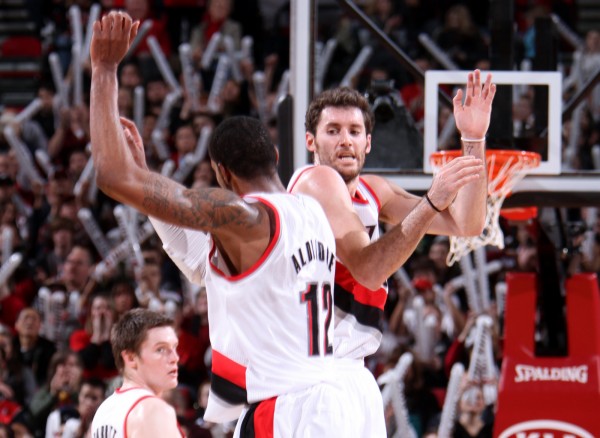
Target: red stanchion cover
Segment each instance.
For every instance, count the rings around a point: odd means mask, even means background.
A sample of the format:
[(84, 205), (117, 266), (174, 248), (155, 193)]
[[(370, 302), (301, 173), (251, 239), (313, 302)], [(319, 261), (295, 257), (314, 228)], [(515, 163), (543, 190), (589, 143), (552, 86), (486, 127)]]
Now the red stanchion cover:
[(537, 281), (535, 274), (525, 274), (509, 273), (507, 277), (507, 288), (505, 322), (504, 356), (501, 372), (494, 436), (501, 438), (587, 438), (600, 437), (600, 298), (596, 274), (579, 274), (568, 279), (566, 283), (566, 306), (568, 353), (567, 357), (536, 357), (534, 345), (535, 314)]

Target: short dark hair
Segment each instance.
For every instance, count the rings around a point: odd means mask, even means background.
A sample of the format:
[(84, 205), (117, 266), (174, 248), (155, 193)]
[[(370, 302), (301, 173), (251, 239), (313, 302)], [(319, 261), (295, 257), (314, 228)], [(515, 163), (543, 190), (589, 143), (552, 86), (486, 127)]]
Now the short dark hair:
[(99, 378), (95, 377), (87, 377), (82, 380), (81, 383), (80, 387), (83, 387), (84, 383), (92, 387), (93, 388), (97, 388), (101, 390), (103, 394), (104, 395), (107, 389), (107, 383), (103, 380)]
[(150, 329), (169, 326), (173, 327), (174, 321), (170, 318), (160, 313), (141, 308), (136, 308), (125, 313), (113, 327), (111, 333), (111, 341), (113, 356), (117, 367), (121, 372), (124, 368), (124, 362), (121, 353), (125, 351), (133, 352), (138, 354), (142, 343), (146, 340), (147, 333)]
[(69, 358), (75, 358), (80, 368), (83, 369), (84, 366), (81, 358), (79, 354), (73, 351), (69, 350), (62, 350), (54, 353), (50, 360), (48, 367), (48, 373), (47, 384), (49, 385), (59, 366), (66, 364)]
[(50, 225), (50, 229), (52, 233), (64, 230), (74, 233), (75, 231), (75, 226), (74, 222), (70, 219), (62, 216), (58, 216), (51, 220)]
[(367, 135), (372, 133), (374, 121), (373, 113), (367, 99), (356, 90), (346, 87), (340, 87), (322, 91), (310, 104), (305, 117), (305, 127), (306, 131), (314, 135), (316, 131), (323, 110), (328, 107), (347, 108), (357, 108), (362, 112), (363, 116), (366, 133)]
[(234, 116), (226, 119), (218, 125), (213, 133), (209, 146), (209, 155), (211, 160), (222, 165), (240, 178), (251, 179), (263, 175), (271, 175), (276, 172), (277, 164), (277, 154), (273, 143), (265, 126), (257, 119), (246, 116)]

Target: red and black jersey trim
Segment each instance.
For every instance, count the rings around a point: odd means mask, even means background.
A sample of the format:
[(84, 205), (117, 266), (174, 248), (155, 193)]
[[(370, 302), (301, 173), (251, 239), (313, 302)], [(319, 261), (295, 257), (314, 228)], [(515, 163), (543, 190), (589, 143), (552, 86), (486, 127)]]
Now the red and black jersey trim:
[(340, 285), (336, 283), (334, 289), (334, 302), (335, 306), (344, 312), (353, 315), (360, 324), (369, 327), (371, 327), (383, 333), (383, 309), (362, 303), (356, 300), (354, 294)]
[(245, 388), (240, 387), (216, 374), (211, 374), (211, 390), (222, 399), (228, 403), (235, 405), (247, 403), (247, 392)]
[(272, 438), (274, 435), (274, 413), (276, 401), (276, 397), (259, 402), (251, 404), (243, 418), (240, 430), (240, 438)]
[(247, 399), (246, 381), (245, 379), (246, 367), (230, 359), (216, 350), (212, 350), (212, 357), (211, 389), (214, 393), (227, 402), (233, 404), (247, 404)]

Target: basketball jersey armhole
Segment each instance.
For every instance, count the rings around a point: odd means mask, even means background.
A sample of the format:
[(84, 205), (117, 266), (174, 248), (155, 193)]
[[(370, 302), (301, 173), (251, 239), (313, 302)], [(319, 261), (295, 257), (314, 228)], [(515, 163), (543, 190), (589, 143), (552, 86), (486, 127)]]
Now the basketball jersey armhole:
[(212, 262), (212, 259), (215, 251), (218, 251), (217, 247), (214, 241), (210, 252), (209, 261), (209, 265), (214, 272), (230, 281), (236, 281), (241, 280), (247, 277), (257, 270), (262, 265), (263, 265), (273, 250), (279, 240), (281, 231), (281, 220), (279, 212), (275, 206), (267, 200), (259, 196), (251, 195), (247, 197), (250, 198), (255, 199), (268, 208), (272, 213), (271, 217), (273, 218), (274, 223), (270, 224), (272, 228), (270, 241), (262, 255), (250, 268), (243, 272), (235, 275), (227, 275)]
[(375, 192), (369, 184), (361, 177), (358, 178), (360, 182), (365, 188), (373, 198), (377, 205), (377, 212), (381, 211), (381, 202), (379, 198), (376, 194)]
[(123, 427), (124, 438), (128, 438), (127, 429), (127, 423), (129, 415), (138, 404), (142, 401), (146, 399), (155, 397), (157, 396), (149, 395), (144, 395), (134, 402), (130, 408), (125, 416)]

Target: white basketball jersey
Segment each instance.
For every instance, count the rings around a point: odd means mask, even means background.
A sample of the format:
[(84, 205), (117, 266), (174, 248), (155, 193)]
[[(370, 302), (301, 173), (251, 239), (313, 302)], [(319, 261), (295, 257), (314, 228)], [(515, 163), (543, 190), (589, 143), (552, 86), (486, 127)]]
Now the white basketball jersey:
[(126, 422), (130, 413), (138, 403), (147, 398), (156, 397), (154, 393), (147, 389), (138, 387), (123, 390), (119, 388), (100, 405), (95, 414), (92, 423), (91, 433), (93, 438), (127, 438)]
[[(356, 359), (362, 359), (376, 352), (381, 342), (383, 310), (387, 297), (387, 283), (382, 285), (378, 290), (373, 291), (363, 286), (354, 279), (346, 267), (338, 261), (335, 274), (335, 330), (334, 353), (336, 357)], [(379, 224), (379, 212), (381, 205), (374, 192), (363, 179), (359, 179), (356, 195), (351, 199), (355, 210), (369, 235), (372, 243), (380, 237)], [(293, 175), (288, 185), (288, 191), (292, 190), (299, 177), (315, 167), (310, 165), (298, 169)]]
[[(246, 202), (262, 202), (271, 213), (272, 237), (270, 244), (258, 262), (245, 272), (231, 275), (222, 256), (214, 245), (210, 252), (206, 276), (212, 357), (211, 391), (205, 417), (209, 421), (228, 421), (237, 417), (242, 410), (233, 406), (265, 400), (275, 396), (301, 390), (321, 382), (334, 381), (333, 360), (333, 294), (335, 259), (335, 241), (324, 212), (318, 203), (310, 197), (285, 193), (261, 194), (245, 196)], [(227, 413), (227, 406), (233, 408)]]

